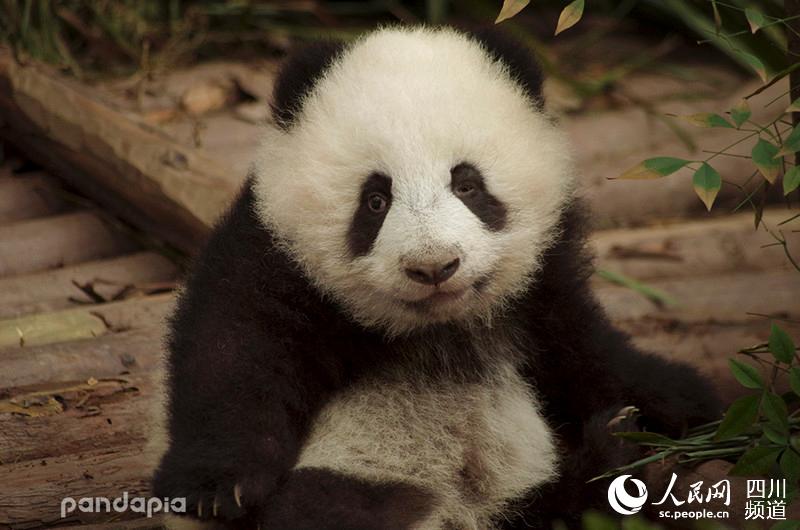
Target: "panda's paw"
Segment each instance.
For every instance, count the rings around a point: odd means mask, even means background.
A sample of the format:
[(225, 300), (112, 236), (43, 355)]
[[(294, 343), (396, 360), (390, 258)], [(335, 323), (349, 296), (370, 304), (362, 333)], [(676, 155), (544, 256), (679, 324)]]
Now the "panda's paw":
[[(237, 520), (252, 514), (263, 506), (270, 495), (274, 493), (277, 486), (277, 479), (268, 473), (251, 473), (239, 474), (236, 479), (228, 479), (218, 482), (215, 488), (204, 489), (195, 496), (193, 503), (187, 498), (187, 512), (200, 519), (215, 519), (229, 521)], [(190, 504), (194, 509), (189, 509)]]
[(277, 477), (265, 469), (249, 469), (249, 470), (200, 466), (176, 465), (166, 458), (153, 479), (153, 492), (158, 497), (181, 498), (185, 499), (185, 515), (196, 519), (207, 520), (215, 519), (225, 521), (234, 521), (250, 515), (262, 506), (277, 488)]

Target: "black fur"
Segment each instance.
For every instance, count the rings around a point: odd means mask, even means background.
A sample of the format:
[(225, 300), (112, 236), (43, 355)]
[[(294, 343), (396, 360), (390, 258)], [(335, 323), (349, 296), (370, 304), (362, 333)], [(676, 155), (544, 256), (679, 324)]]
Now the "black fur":
[(528, 96), (540, 109), (543, 105), (542, 91), (543, 79), (541, 69), (531, 55), (532, 51), (527, 46), (494, 27), (472, 28), (470, 32), (490, 52), (495, 59), (504, 63), (508, 68), (511, 74), (524, 90)]
[[(506, 226), (507, 212), (505, 205), (487, 190), (483, 177), (477, 168), (467, 163), (462, 163), (451, 169), (451, 189), (467, 207), (477, 217), (492, 231), (500, 231)], [(466, 184), (472, 186), (472, 191), (467, 194), (458, 194), (459, 187)]]
[[(292, 471), (315, 414), (332, 395), (387, 363), (399, 362), (396, 353), (438, 340), (452, 345), (451, 351), (463, 351), (462, 358), (425, 358), (424, 374), (453, 374), (469, 378), (479, 376), (484, 364), (457, 325), (434, 326), (393, 342), (348, 320), (334, 302), (322, 298), (264, 228), (255, 214), (252, 182), (248, 180), (237, 200), (218, 225), (195, 265), (170, 325), (168, 368), (170, 446), (154, 476), (153, 489), (155, 496), (186, 497), (190, 512), (208, 519), (216, 502), (218, 519), (228, 528), (290, 528), (344, 529), (407, 528), (432, 508), (432, 494), (401, 484), (372, 485), (324, 471)], [(556, 431), (562, 453), (561, 478), (515, 503), (517, 519), (502, 522), (505, 528), (515, 529), (562, 519), (573, 525), (583, 508), (605, 508), (603, 498), (608, 482), (585, 483), (588, 479), (631, 456), (631, 449), (611, 438), (605, 424), (622, 405), (636, 405), (641, 411), (640, 426), (676, 435), (688, 424), (718, 419), (720, 409), (709, 386), (692, 368), (640, 352), (611, 325), (589, 289), (591, 262), (585, 250), (585, 218), (577, 202), (562, 215), (559, 240), (547, 253), (535, 283), (495, 325), (518, 336), (529, 355), (523, 375), (540, 396), (549, 425)], [(294, 81), (279, 80), (277, 106), (296, 112), (295, 104), (312, 83), (297, 77), (310, 70), (302, 59), (283, 71)], [(234, 500), (235, 485), (241, 490), (241, 509)]]
[[(366, 254), (370, 251), (391, 206), (392, 197), (391, 192), (392, 179), (379, 173), (372, 173), (362, 185), (359, 205), (353, 217), (348, 233), (348, 243), (351, 253), (355, 256), (361, 256)], [(375, 212), (370, 209), (369, 202), (371, 195), (376, 193), (381, 195), (386, 200), (386, 208), (381, 212)]]
[(305, 46), (301, 52), (293, 54), (289, 57), (282, 68), (275, 85), (273, 92), (272, 111), (275, 122), (283, 128), (289, 128), (294, 122), (297, 114), (301, 109), (303, 99), (313, 88), (315, 84), (322, 76), (335, 59), (344, 49), (343, 43), (336, 41), (318, 41)]

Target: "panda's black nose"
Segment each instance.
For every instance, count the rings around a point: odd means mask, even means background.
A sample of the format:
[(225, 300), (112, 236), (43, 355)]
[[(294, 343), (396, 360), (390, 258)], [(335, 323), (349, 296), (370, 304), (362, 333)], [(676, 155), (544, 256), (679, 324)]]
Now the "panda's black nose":
[(455, 274), (460, 265), (460, 259), (456, 258), (444, 264), (434, 264), (416, 265), (405, 268), (406, 275), (412, 280), (419, 283), (427, 285), (437, 285), (443, 283)]

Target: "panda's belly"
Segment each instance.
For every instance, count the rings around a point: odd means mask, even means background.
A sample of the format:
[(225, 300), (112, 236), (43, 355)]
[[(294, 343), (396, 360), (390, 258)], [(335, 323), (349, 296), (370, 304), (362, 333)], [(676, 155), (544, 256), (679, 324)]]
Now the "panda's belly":
[(435, 386), (414, 381), (409, 377), (386, 377), (364, 382), (343, 392), (323, 408), (300, 455), (296, 468), (323, 468), (374, 482), (400, 481), (420, 486), (436, 495), (434, 512), (418, 528), (487, 529), (493, 517), (502, 513), (508, 502), (523, 495), (532, 488), (554, 478), (556, 471), (556, 452), (551, 434), (538, 409), (536, 399), (511, 364), (502, 366), (480, 383), (440, 383)]

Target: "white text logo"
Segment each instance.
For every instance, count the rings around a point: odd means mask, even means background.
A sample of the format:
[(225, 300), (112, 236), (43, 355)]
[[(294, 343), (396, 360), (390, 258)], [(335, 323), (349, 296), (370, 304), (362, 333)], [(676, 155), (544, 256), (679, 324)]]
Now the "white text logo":
[(623, 475), (618, 477), (609, 485), (608, 492), (608, 500), (611, 507), (618, 513), (624, 515), (632, 515), (640, 511), (647, 499), (648, 493), (644, 483), (637, 479), (631, 479), (631, 481), (636, 487), (639, 493), (635, 496), (630, 495), (625, 489), (625, 482), (632, 475)]

